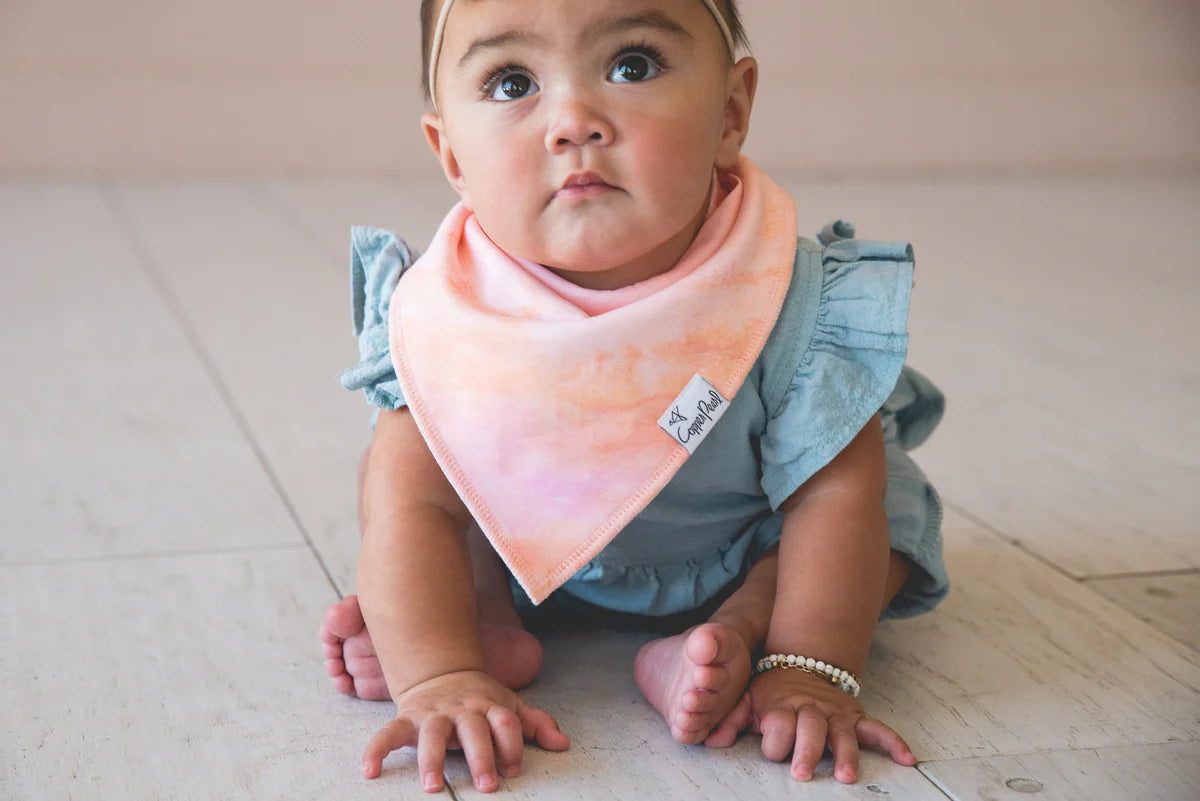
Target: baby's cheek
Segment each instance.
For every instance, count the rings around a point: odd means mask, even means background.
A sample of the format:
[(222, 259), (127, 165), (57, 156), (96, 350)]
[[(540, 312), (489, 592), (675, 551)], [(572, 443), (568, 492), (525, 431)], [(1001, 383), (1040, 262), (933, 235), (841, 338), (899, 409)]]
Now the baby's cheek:
[(507, 157), (493, 156), (488, 162), (475, 165), (480, 173), (478, 181), (473, 182), (472, 198), (475, 212), (485, 230), (496, 243), (510, 252), (523, 253), (529, 246), (524, 237), (536, 223), (536, 200), (540, 187), (537, 176), (541, 176), (541, 166), (510, 153)]
[(677, 126), (664, 126), (662, 130), (646, 131), (638, 149), (638, 170), (644, 190), (661, 212), (663, 208), (676, 210), (685, 218), (690, 219), (696, 205), (702, 202), (709, 186), (713, 167), (712, 156), (694, 134), (681, 132)]

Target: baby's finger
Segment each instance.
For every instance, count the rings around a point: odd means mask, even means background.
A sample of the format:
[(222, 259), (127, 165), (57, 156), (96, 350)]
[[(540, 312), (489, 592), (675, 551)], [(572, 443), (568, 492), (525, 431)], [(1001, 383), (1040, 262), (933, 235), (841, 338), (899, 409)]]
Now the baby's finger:
[(768, 759), (778, 762), (783, 761), (792, 750), (796, 735), (796, 715), (792, 710), (780, 707), (776, 707), (768, 711), (762, 718), (759, 724), (762, 735), (761, 751)]
[(521, 721), (524, 739), (537, 742), (544, 749), (556, 751), (566, 750), (570, 744), (570, 740), (568, 736), (561, 732), (555, 719), (543, 710), (519, 702), (517, 713)]
[(858, 739), (862, 744), (881, 748), (888, 752), (896, 763), (913, 767), (916, 763), (916, 759), (904, 740), (900, 735), (880, 721), (864, 717), (858, 720), (855, 726), (855, 732)]
[(439, 792), (442, 786), (446, 750), (453, 732), (453, 723), (449, 718), (439, 715), (426, 720), (420, 731), (417, 747), (417, 760), (422, 789), (428, 792)]
[(376, 778), (382, 773), (382, 762), (387, 755), (414, 742), (416, 731), (412, 723), (404, 718), (397, 718), (386, 725), (375, 734), (368, 743), (362, 758), (363, 776), (370, 779)]
[(743, 695), (738, 704), (708, 737), (703, 743), (708, 747), (725, 748), (733, 745), (739, 733), (750, 725), (752, 718), (751, 706), (748, 695)]
[(521, 721), (511, 709), (498, 705), (491, 708), (487, 714), (487, 720), (492, 732), (499, 763), (500, 773), (506, 778), (514, 778), (520, 774), (524, 743)]
[(857, 780), (859, 761), (858, 739), (855, 732), (852, 719), (842, 716), (836, 716), (829, 719), (829, 731), (828, 740), (834, 759), (834, 776), (840, 781), (847, 784), (854, 784)]
[(795, 745), (791, 768), (792, 774), (797, 780), (810, 781), (824, 751), (828, 730), (828, 722), (824, 713), (814, 706), (803, 706), (797, 711)]
[(496, 768), (491, 731), (485, 718), (477, 712), (469, 712), (462, 715), (457, 722), (457, 732), (476, 788), (482, 792), (489, 793), (498, 789), (499, 784)]

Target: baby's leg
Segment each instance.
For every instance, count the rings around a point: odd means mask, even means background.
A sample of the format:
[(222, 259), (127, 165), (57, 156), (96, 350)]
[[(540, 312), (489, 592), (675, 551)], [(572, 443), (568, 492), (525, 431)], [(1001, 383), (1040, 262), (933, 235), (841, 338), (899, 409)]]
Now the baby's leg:
[[(524, 629), (514, 606), (506, 572), (501, 561), (477, 526), (472, 525), (468, 537), (477, 602), (478, 623), (487, 672), (510, 689), (518, 689), (527, 685), (537, 676), (542, 662), (542, 649), (535, 637)], [(328, 609), (319, 633), (326, 659), (326, 670), (339, 692), (369, 700), (388, 700), (390, 695), (356, 596), (350, 595)], [(369, 450), (364, 454), (359, 467), (359, 525), (363, 531), (362, 488)]]
[(674, 636), (653, 640), (641, 648), (635, 660), (634, 671), (636, 682), (647, 699), (663, 716), (677, 741), (684, 744), (700, 743), (729, 714), (745, 690), (750, 674), (750, 653), (765, 640), (774, 600), (779, 549), (771, 548), (754, 564), (744, 582), (718, 609), (707, 622)]
[[(750, 654), (765, 642), (774, 603), (778, 564), (778, 547), (767, 551), (752, 568), (742, 586), (721, 605), (708, 622), (675, 636), (650, 641), (640, 650), (635, 661), (635, 680), (647, 699), (665, 718), (676, 741), (686, 744), (704, 742), (712, 747), (730, 746), (738, 733), (736, 726), (719, 726), (741, 698), (750, 676)], [(892, 551), (882, 612), (903, 586), (912, 564), (898, 552)]]

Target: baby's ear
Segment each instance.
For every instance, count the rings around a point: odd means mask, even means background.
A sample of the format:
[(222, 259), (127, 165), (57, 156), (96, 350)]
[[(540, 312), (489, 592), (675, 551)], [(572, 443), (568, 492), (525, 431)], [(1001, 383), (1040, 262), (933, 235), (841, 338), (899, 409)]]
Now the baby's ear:
[(752, 57), (747, 56), (736, 63), (730, 71), (726, 99), (723, 130), (717, 153), (716, 166), (721, 169), (732, 169), (737, 163), (740, 156), (742, 146), (748, 134), (751, 113), (757, 86), (758, 74), (757, 61)]
[(428, 112), (421, 117), (422, 128), (429, 146), (439, 161), (449, 184), (459, 196), (461, 200), (467, 207), (471, 206), (465, 179), (455, 157), (449, 140), (445, 133), (444, 124), (439, 114)]

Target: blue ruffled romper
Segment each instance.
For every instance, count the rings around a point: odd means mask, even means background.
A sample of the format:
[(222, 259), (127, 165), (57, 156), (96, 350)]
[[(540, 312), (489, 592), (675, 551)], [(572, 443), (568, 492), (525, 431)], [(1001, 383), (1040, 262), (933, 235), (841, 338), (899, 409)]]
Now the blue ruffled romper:
[[(792, 283), (770, 338), (722, 420), (658, 496), (596, 557), (553, 594), (550, 600), (583, 601), (607, 610), (653, 616), (672, 615), (702, 608), (729, 591), (758, 557), (780, 539), (783, 515), (778, 508), (796, 489), (837, 455), (877, 411), (882, 415), (889, 481), (884, 503), (890, 529), (891, 548), (908, 556), (917, 568), (880, 618), (910, 617), (933, 609), (947, 594), (949, 585), (942, 552), (941, 505), (937, 492), (906, 452), (923, 442), (942, 419), (944, 396), (926, 377), (904, 365), (908, 340), (906, 327), (913, 268), (912, 247), (906, 243), (858, 240), (848, 222), (827, 225), (815, 241), (799, 238)], [(387, 321), (392, 292), (417, 254), (391, 232), (354, 227), (351, 248), (354, 326), (362, 359), (341, 376), (344, 388), (364, 391), (370, 404), (390, 411), (405, 405), (389, 352)], [(519, 609), (531, 605), (519, 586), (512, 582)]]

